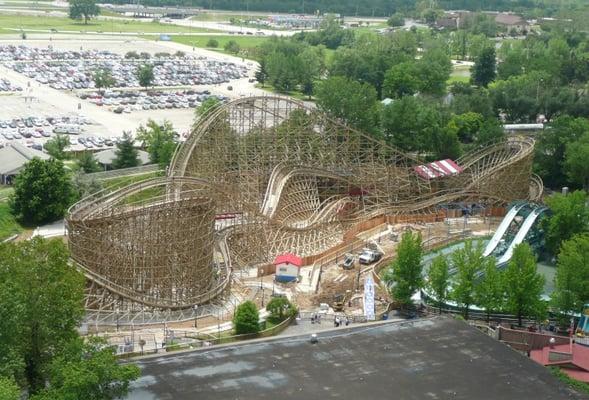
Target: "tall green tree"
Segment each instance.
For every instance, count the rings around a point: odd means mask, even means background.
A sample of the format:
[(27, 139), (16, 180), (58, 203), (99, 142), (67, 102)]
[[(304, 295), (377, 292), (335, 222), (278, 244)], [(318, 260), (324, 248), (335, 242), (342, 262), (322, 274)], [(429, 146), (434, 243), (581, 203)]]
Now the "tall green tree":
[(475, 298), (476, 304), (485, 310), (488, 323), (490, 319), (490, 313), (493, 311), (500, 311), (503, 305), (504, 295), (504, 291), (502, 277), (497, 268), (495, 257), (485, 257), (483, 264), (484, 264), (483, 269), (484, 274), (482, 278), (475, 287)]
[(195, 110), (195, 119), (197, 120), (201, 118), (205, 115), (210, 111), (221, 105), (221, 101), (216, 97), (212, 96), (204, 100)]
[(233, 322), (234, 330), (237, 335), (242, 334), (248, 334), (255, 333), (259, 332), (260, 328), (259, 319), (259, 313), (257, 308), (255, 304), (251, 301), (246, 301), (239, 305), (236, 310), (234, 315)]
[(589, 121), (584, 118), (575, 118), (568, 116), (560, 116), (554, 120), (543, 130), (539, 134), (535, 150), (534, 165), (535, 172), (539, 174), (548, 188), (559, 189), (563, 186), (567, 186), (570, 182), (566, 174), (565, 164), (567, 144), (577, 142), (584, 134), (589, 134)]
[(436, 44), (426, 50), (423, 56), (418, 62), (418, 66), (420, 73), (420, 92), (426, 94), (436, 96), (443, 96), (446, 92), (446, 83), (448, 80), (452, 71), (452, 64), (450, 58), (445, 49)]
[(421, 81), (419, 73), (416, 63), (412, 61), (408, 61), (396, 65), (392, 67), (386, 72), (383, 87), (383, 97), (398, 98), (408, 95), (414, 95), (420, 88)]
[(387, 25), (391, 26), (392, 27), (399, 27), (403, 26), (405, 22), (404, 19), (403, 15), (396, 13), (390, 16), (387, 20)]
[(123, 140), (116, 144), (115, 158), (112, 163), (112, 168), (117, 169), (135, 167), (139, 165), (138, 151), (134, 146), (134, 139), (128, 131), (123, 134)]
[(259, 63), (259, 66), (255, 73), (255, 77), (258, 82), (264, 87), (264, 83), (265, 83), (268, 77), (268, 75), (265, 58), (262, 58)]
[(414, 234), (410, 231), (406, 231), (403, 235), (396, 251), (397, 255), (395, 260), (385, 275), (385, 280), (391, 289), (392, 296), (395, 302), (399, 303), (404, 307), (412, 305), (411, 297), (424, 285), (422, 274), (423, 267), (422, 262), (422, 256), (423, 252), (422, 239), (420, 233)]
[(317, 87), (315, 93), (317, 105), (321, 110), (328, 113), (352, 127), (368, 133), (375, 132), (377, 119), (377, 100), (376, 91), (370, 85), (361, 83), (342, 77), (331, 77), (320, 82)]
[(21, 400), (21, 392), (18, 386), (14, 381), (15, 380), (0, 376), (0, 400)]
[(77, 337), (77, 328), (83, 315), (82, 305), (84, 281), (83, 276), (68, 262), (69, 254), (63, 242), (59, 240), (35, 239), (16, 244), (0, 244), (0, 295), (3, 300), (0, 304), (0, 366), (0, 373), (5, 376), (12, 376), (26, 384), (33, 394), (44, 388), (46, 381), (46, 370), (54, 356), (64, 350), (68, 342)]
[(166, 120), (161, 124), (149, 119), (145, 127), (142, 124), (137, 131), (137, 140), (142, 141), (149, 154), (151, 163), (158, 163), (163, 170), (169, 165), (175, 151), (177, 144), (174, 139), (174, 134), (175, 132), (171, 122)]
[(467, 241), (463, 249), (459, 249), (452, 254), (452, 263), (457, 272), (455, 278), (455, 283), (451, 292), (451, 296), (459, 305), (462, 309), (464, 318), (469, 319), (469, 310), (472, 305), (476, 303), (476, 280), (478, 275), (483, 269), (484, 261), (482, 245), (474, 245), (471, 241)]
[(283, 297), (274, 297), (267, 303), (266, 309), (270, 314), (271, 318), (277, 321), (282, 321), (288, 317), (296, 313), (296, 308), (287, 298)]
[(153, 65), (149, 64), (143, 64), (137, 69), (136, 73), (138, 81), (140, 86), (144, 88), (151, 86), (154, 79), (154, 69)]
[(589, 230), (589, 209), (586, 204), (587, 200), (587, 194), (583, 191), (574, 191), (567, 195), (563, 195), (558, 193), (548, 197), (545, 201), (551, 211), (551, 215), (543, 221), (545, 234), (546, 246), (552, 254), (557, 255), (560, 250), (561, 243), (571, 238), (575, 235)]
[(555, 289), (551, 297), (553, 303), (561, 313), (565, 315), (565, 320), (569, 316), (579, 312), (585, 304), (589, 302), (589, 234), (582, 234), (574, 236), (570, 239), (563, 242), (561, 250), (558, 257), (555, 281)]
[(115, 85), (117, 81), (113, 77), (110, 69), (100, 68), (95, 71), (93, 78), (95, 83), (95, 87), (99, 89), (107, 89)]
[(545, 277), (537, 272), (536, 258), (530, 246), (526, 243), (521, 243), (515, 247), (512, 257), (504, 273), (505, 295), (506, 293), (505, 304), (506, 310), (516, 316), (521, 327), (523, 317), (532, 317), (539, 318), (543, 317), (546, 311), (545, 305), (541, 298), (545, 281)]
[(9, 390), (9, 394), (14, 392), (14, 385), (4, 385), (7, 380), (15, 380), (31, 400), (50, 400), (85, 399), (108, 400), (126, 396), (130, 382), (139, 376), (138, 367), (131, 365), (119, 365), (111, 348), (102, 343), (96, 346), (94, 341), (85, 342), (78, 334), (77, 329), (83, 317), (83, 302), (85, 278), (69, 261), (69, 254), (62, 240), (46, 240), (38, 237), (29, 241), (0, 244), (0, 298), (0, 352), (0, 399), (21, 398), (4, 395), (3, 391)]
[(70, 145), (70, 140), (68, 136), (59, 134), (54, 137), (50, 139), (45, 143), (44, 147), (48, 154), (52, 157), (58, 160), (64, 160), (66, 157), (65, 149)]
[(13, 215), (22, 222), (28, 225), (38, 225), (63, 218), (67, 209), (75, 199), (75, 193), (70, 179), (61, 161), (55, 159), (43, 160), (35, 158), (26, 164), (24, 168), (17, 176), (14, 183), (14, 193), (10, 199), (10, 206)]
[(450, 277), (449, 270), (449, 266), (447, 260), (443, 255), (439, 255), (433, 260), (428, 273), (427, 286), (436, 299), (440, 315), (442, 311), (442, 308), (449, 296), (449, 281)]
[(101, 169), (92, 152), (84, 151), (78, 155), (77, 162), (78, 168), (85, 173), (91, 173), (100, 171)]
[(76, 20), (84, 19), (84, 24), (88, 24), (88, 21), (93, 17), (100, 15), (100, 9), (97, 5), (95, 0), (69, 0), (69, 18)]
[(130, 383), (140, 376), (140, 370), (136, 365), (119, 363), (112, 349), (108, 347), (104, 341), (94, 338), (85, 342), (80, 339), (71, 341), (63, 353), (55, 356), (47, 368), (50, 385), (30, 400), (82, 399), (99, 400), (122, 399), (130, 392)]
[(474, 64), (471, 69), (471, 79), (473, 84), (485, 87), (495, 79), (496, 75), (496, 55), (494, 47), (486, 47), (476, 59)]
[(565, 170), (571, 182), (575, 183), (582, 187), (585, 191), (589, 191), (589, 132), (586, 132), (580, 139), (567, 145), (564, 164)]

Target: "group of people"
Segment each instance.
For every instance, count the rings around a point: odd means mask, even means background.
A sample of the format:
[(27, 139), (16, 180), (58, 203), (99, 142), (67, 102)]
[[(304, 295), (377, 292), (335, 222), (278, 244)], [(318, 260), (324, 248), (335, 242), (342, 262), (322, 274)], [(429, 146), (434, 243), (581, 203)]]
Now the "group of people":
[(350, 321), (348, 317), (346, 315), (345, 319), (338, 317), (340, 316), (335, 316), (334, 319), (334, 326), (337, 327), (344, 325), (347, 326), (350, 324)]

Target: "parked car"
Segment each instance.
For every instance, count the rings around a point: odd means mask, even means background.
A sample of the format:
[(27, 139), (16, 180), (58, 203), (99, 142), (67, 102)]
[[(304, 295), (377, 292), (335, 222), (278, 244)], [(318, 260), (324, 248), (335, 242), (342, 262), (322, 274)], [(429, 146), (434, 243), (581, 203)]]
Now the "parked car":
[(367, 265), (375, 262), (381, 259), (382, 257), (382, 253), (376, 250), (368, 249), (364, 249), (359, 257), (359, 263), (362, 264)]

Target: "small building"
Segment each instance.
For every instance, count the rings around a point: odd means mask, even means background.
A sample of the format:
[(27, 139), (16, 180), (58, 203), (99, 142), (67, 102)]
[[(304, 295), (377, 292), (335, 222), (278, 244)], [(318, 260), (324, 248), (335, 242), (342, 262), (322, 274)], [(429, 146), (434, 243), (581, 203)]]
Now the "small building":
[(414, 167), (415, 172), (421, 177), (427, 180), (452, 176), (460, 174), (464, 169), (450, 159), (445, 159)]
[(518, 33), (523, 33), (528, 31), (529, 27), (527, 21), (520, 16), (516, 14), (510, 13), (497, 13), (495, 16), (495, 22), (499, 25), (504, 26), (509, 32), (514, 31)]
[(275, 280), (279, 282), (292, 282), (297, 280), (299, 275), (299, 270), (302, 265), (302, 259), (299, 257), (291, 253), (286, 253), (276, 257), (273, 264), (274, 264), (276, 271)]
[(26, 147), (19, 143), (11, 143), (0, 149), (0, 184), (8, 185), (12, 183), (14, 178), (23, 168), (25, 164), (34, 158), (38, 158), (44, 160), (49, 159), (49, 156), (41, 151)]
[[(99, 164), (104, 168), (104, 170), (112, 169), (112, 163), (116, 157), (116, 153), (117, 149), (115, 148), (105, 150), (101, 151), (94, 154), (94, 157)], [(140, 150), (138, 150), (139, 165), (144, 165), (149, 164), (150, 160), (147, 152)]]

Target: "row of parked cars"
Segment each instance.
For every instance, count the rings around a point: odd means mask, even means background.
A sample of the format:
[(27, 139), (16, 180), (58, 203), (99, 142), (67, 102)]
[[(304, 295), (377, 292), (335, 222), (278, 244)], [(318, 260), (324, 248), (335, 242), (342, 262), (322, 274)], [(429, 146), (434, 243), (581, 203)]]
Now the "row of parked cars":
[(217, 95), (212, 95), (209, 91), (181, 90), (172, 92), (168, 91), (128, 91), (111, 90), (102, 92), (80, 93), (79, 97), (99, 106), (106, 106), (116, 113), (129, 113), (134, 110), (145, 110), (189, 108), (195, 108), (204, 101), (212, 97), (216, 98), (222, 102), (228, 101), (228, 97)]
[(79, 134), (84, 130), (83, 125), (91, 124), (91, 121), (85, 117), (81, 116), (52, 116), (46, 117), (28, 116), (30, 117), (0, 120), (0, 134), (6, 141), (33, 138), (47, 138), (51, 137), (53, 133), (70, 134)]
[(15, 61), (68, 60), (91, 59), (119, 59), (120, 55), (108, 51), (91, 49), (83, 50), (54, 50), (53, 46), (41, 47), (34, 47), (23, 45), (0, 45), (0, 61)]
[(8, 80), (4, 78), (0, 78), (0, 92), (7, 92), (22, 91), (22, 87), (18, 85), (12, 83)]
[(239, 79), (247, 76), (247, 67), (228, 62), (188, 56), (178, 57), (172, 57), (168, 59), (142, 60), (128, 59), (118, 56), (118, 58), (109, 57), (68, 59), (70, 58), (40, 59), (23, 61), (19, 60), (3, 61), (6, 66), (39, 82), (50, 86), (55, 89), (66, 90), (95, 88), (95, 73), (99, 70), (108, 70), (115, 82), (113, 87), (140, 87), (137, 75), (138, 68), (147, 63), (153, 66), (154, 79), (151, 86), (181, 86), (222, 84), (234, 79)]

